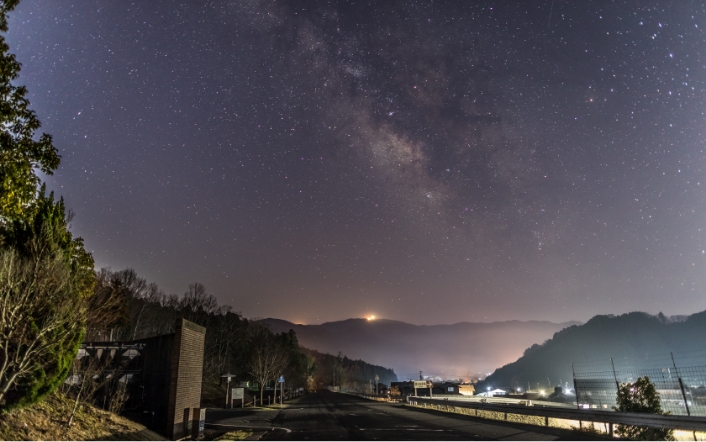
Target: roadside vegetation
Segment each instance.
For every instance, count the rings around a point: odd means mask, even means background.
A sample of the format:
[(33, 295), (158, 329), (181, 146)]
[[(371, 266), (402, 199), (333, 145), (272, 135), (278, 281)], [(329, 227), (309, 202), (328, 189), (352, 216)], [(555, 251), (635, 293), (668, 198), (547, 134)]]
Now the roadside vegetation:
[(81, 404), (75, 414), (74, 422), (70, 427), (67, 425), (68, 417), (74, 406), (74, 401), (59, 392), (55, 392), (36, 404), (23, 408), (4, 413), (0, 419), (0, 440), (165, 440), (161, 435), (147, 429), (143, 426), (110, 412), (85, 404)]
[[(26, 88), (15, 84), (20, 72), (20, 64), (9, 50), (4, 35), (0, 35), (0, 325), (0, 411), (7, 411), (37, 403), (56, 389), (65, 379), (85, 331), (85, 301), (93, 292), (93, 258), (84, 250), (82, 239), (73, 237), (68, 227), (71, 217), (64, 207), (63, 199), (56, 199), (53, 193), (47, 193), (38, 176), (38, 170), (50, 176), (58, 166), (60, 159), (50, 135), (36, 133), (41, 125), (35, 114), (29, 107)], [(7, 16), (16, 6), (19, 0), (0, 1), (0, 32), (5, 33), (8, 28)]]
[(309, 367), (314, 367), (308, 370), (308, 378), (310, 382), (310, 388), (320, 388), (330, 386), (338, 387), (345, 391), (363, 393), (370, 393), (375, 384), (376, 375), (379, 382), (389, 387), (391, 382), (397, 381), (397, 377), (393, 370), (385, 367), (370, 364), (362, 360), (353, 360), (339, 352), (337, 356), (308, 349), (302, 349), (309, 363)]
[[(621, 384), (617, 394), (617, 402), (618, 406), (612, 408), (618, 412), (644, 413), (670, 415), (671, 413), (663, 411), (659, 394), (656, 389), (654, 383), (650, 381), (649, 377), (639, 377), (634, 383), (625, 383)], [(675, 440), (674, 434), (674, 430), (668, 429), (645, 428), (636, 426), (620, 425), (616, 431), (616, 435), (622, 439), (635, 440)]]

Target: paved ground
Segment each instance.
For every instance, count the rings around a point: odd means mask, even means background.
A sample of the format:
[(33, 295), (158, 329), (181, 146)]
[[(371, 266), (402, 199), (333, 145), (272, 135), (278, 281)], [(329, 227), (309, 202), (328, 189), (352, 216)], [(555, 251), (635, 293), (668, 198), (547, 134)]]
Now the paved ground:
[(257, 433), (264, 440), (586, 440), (591, 439), (590, 434), (518, 424), (496, 422), (470, 417), (377, 402), (324, 390), (305, 396), (281, 410), (256, 411), (252, 410), (207, 410), (207, 428), (213, 429), (250, 428), (269, 431)]

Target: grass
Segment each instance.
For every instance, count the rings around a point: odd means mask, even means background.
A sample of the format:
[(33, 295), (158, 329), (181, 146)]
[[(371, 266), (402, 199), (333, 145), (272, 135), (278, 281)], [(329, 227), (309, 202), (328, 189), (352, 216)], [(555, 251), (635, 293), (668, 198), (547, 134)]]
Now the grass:
[(41, 402), (32, 406), (0, 415), (0, 440), (167, 440), (158, 434), (139, 424), (117, 415), (85, 404), (80, 404), (70, 428), (66, 425), (74, 404), (73, 400), (58, 393), (54, 393)]
[(201, 406), (209, 408), (222, 408), (225, 406), (226, 382), (224, 382), (220, 386), (217, 380), (210, 379), (206, 379), (202, 382), (201, 397)]
[(234, 430), (236, 431), (231, 431), (224, 434), (214, 439), (214, 441), (237, 441), (244, 440), (253, 435), (253, 432), (250, 430)]

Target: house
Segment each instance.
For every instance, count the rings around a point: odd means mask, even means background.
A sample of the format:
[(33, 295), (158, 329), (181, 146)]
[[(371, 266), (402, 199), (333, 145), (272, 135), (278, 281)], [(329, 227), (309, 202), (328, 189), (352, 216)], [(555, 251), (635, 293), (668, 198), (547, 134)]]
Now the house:
[(459, 395), (459, 387), (457, 383), (447, 382), (443, 382), (434, 385), (433, 390), (433, 394), (443, 396), (454, 395)]
[(506, 390), (499, 389), (495, 388), (497, 389), (490, 390), (483, 392), (478, 393), (477, 396), (487, 397), (502, 396), (508, 395)]
[(458, 393), (464, 396), (473, 396), (475, 392), (475, 388), (474, 385), (470, 384), (459, 384), (458, 387)]

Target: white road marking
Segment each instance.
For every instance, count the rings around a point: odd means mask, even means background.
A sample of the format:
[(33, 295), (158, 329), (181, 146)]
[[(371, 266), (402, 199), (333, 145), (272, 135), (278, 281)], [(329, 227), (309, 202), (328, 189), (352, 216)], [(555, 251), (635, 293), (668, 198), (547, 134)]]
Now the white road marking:
[(273, 427), (269, 426), (261, 427), (256, 427), (244, 425), (238, 425), (220, 424), (208, 423), (205, 425), (218, 426), (225, 427), (240, 428), (245, 427), (253, 429), (264, 429), (275, 430), (277, 430), (275, 429), (287, 431), (286, 432), (291, 434), (292, 430), (282, 427)]

